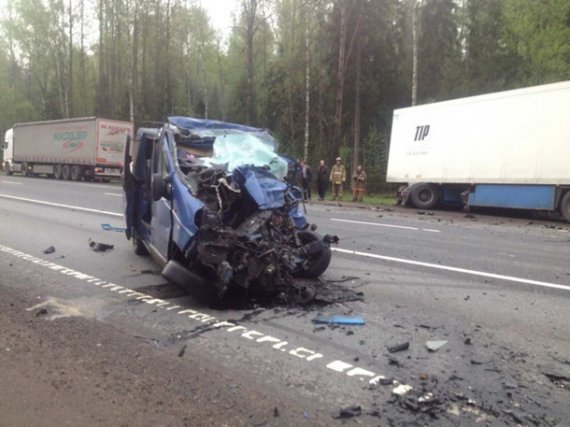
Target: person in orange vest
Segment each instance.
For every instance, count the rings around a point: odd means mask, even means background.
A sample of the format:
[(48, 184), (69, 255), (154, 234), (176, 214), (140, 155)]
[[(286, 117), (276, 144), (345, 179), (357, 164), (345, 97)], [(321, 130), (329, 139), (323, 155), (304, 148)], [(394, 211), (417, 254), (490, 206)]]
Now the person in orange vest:
[(330, 176), (330, 181), (332, 185), (332, 200), (342, 199), (343, 187), (346, 180), (346, 171), (341, 158), (337, 156), (335, 165), (332, 166)]
[(353, 176), (353, 197), (352, 201), (354, 202), (358, 201), (361, 202), (363, 201), (363, 197), (365, 190), (366, 174), (361, 165), (358, 165), (356, 171)]

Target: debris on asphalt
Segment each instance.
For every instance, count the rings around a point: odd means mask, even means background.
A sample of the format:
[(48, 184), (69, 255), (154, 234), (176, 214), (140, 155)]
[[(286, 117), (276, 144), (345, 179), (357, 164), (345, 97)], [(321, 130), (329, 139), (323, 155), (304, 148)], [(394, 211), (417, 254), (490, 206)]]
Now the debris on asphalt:
[(350, 325), (348, 326), (357, 325), (365, 325), (365, 318), (358, 316), (350, 316), (337, 315), (333, 316), (318, 316), (317, 318), (313, 319), (313, 323), (320, 324), (343, 325)]
[(145, 269), (147, 270), (142, 270), (141, 269), (140, 274), (146, 275), (144, 274), (151, 275), (160, 275), (160, 271), (150, 270), (152, 269)]
[(436, 351), (442, 347), (447, 344), (447, 340), (434, 340), (432, 341), (426, 341), (425, 345), (429, 352), (434, 352)]
[(88, 243), (91, 248), (96, 252), (104, 252), (108, 250), (114, 249), (114, 245), (112, 245), (104, 243), (99, 243), (94, 241), (90, 239), (88, 239)]
[(55, 252), (56, 251), (54, 246), (50, 246), (44, 250), (44, 254), (50, 254)]
[(464, 341), (465, 346), (466, 345), (470, 345), (472, 344), (471, 339), (470, 337), (466, 337)]
[(187, 345), (185, 343), (184, 345), (181, 349), (178, 354), (178, 357), (183, 357), (185, 353)]
[(274, 407), (273, 414), (274, 417), (279, 417), (280, 414), (279, 411), (278, 407)]
[(49, 314), (46, 308), (42, 308), (35, 313), (35, 317), (38, 317)]
[(388, 347), (388, 351), (391, 353), (393, 353), (403, 351), (409, 349), (409, 341), (408, 341), (392, 346)]
[(126, 228), (122, 227), (116, 227), (109, 224), (101, 224), (101, 228), (106, 231), (125, 232), (126, 230)]
[(570, 375), (567, 375), (559, 372), (551, 371), (543, 371), (542, 374), (546, 376), (551, 382), (560, 387), (565, 388), (570, 387)]
[(402, 396), (409, 392), (411, 389), (412, 391), (412, 386), (403, 384), (400, 384), (400, 385), (392, 390), (392, 394), (399, 396)]
[(393, 358), (389, 357), (388, 360), (389, 365), (391, 366), (395, 366), (400, 367), (400, 363), (398, 359)]
[(334, 413), (333, 413), (332, 417), (336, 419), (344, 419), (359, 416), (362, 414), (362, 408), (359, 406), (352, 406), (350, 407), (342, 408), (338, 411)]

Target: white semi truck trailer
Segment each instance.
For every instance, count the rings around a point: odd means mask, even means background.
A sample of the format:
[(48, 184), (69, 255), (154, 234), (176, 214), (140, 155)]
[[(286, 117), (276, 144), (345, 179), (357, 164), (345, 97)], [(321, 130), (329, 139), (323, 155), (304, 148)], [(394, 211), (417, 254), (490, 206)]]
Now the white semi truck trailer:
[(570, 222), (570, 81), (556, 83), (394, 110), (387, 176), (387, 182), (404, 183), (399, 192), (400, 202), (422, 209), (429, 209), (441, 204), (461, 204), (471, 207), (492, 207), (560, 212)]
[(122, 171), (123, 153), (127, 135), (133, 136), (133, 124), (129, 122), (117, 121), (93, 117), (24, 123), (17, 124), (6, 132), (3, 146), (4, 154), (4, 172), (9, 175), (15, 172), (30, 176), (44, 174), (57, 179), (72, 180), (92, 180), (97, 179), (106, 180), (112, 177), (119, 177)]

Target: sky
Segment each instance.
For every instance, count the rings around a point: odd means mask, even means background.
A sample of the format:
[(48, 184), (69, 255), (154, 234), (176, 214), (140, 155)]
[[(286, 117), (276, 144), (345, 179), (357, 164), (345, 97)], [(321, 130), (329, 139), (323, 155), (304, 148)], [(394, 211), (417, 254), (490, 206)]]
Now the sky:
[(232, 24), (232, 14), (236, 14), (239, 9), (240, 0), (198, 0), (199, 4), (205, 9), (210, 17), (212, 26), (219, 31), (220, 31), (223, 36), (222, 38), (226, 38), (230, 33)]

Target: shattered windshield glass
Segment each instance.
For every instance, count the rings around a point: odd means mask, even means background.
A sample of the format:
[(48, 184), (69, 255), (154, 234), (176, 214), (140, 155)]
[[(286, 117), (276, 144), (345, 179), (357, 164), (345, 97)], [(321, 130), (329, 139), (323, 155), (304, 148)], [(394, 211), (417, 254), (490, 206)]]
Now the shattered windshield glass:
[[(225, 166), (228, 173), (232, 173), (237, 167), (249, 165), (264, 167), (268, 167), (270, 172), (278, 179), (283, 179), (287, 174), (287, 161), (275, 152), (275, 140), (266, 134), (254, 134), (237, 130), (207, 130), (200, 132), (199, 139), (176, 143), (176, 158), (179, 168), (185, 169), (193, 165), (207, 167), (216, 166)], [(208, 150), (205, 145), (210, 146)]]
[(283, 179), (287, 173), (287, 162), (275, 153), (274, 144), (272, 139), (262, 138), (249, 133), (236, 131), (229, 132), (225, 131), (208, 131), (215, 139), (213, 145), (213, 154), (208, 157), (193, 155), (202, 165), (207, 167), (215, 165), (227, 165), (227, 171), (230, 173), (237, 168), (244, 165), (267, 166), (273, 175), (279, 179)]

